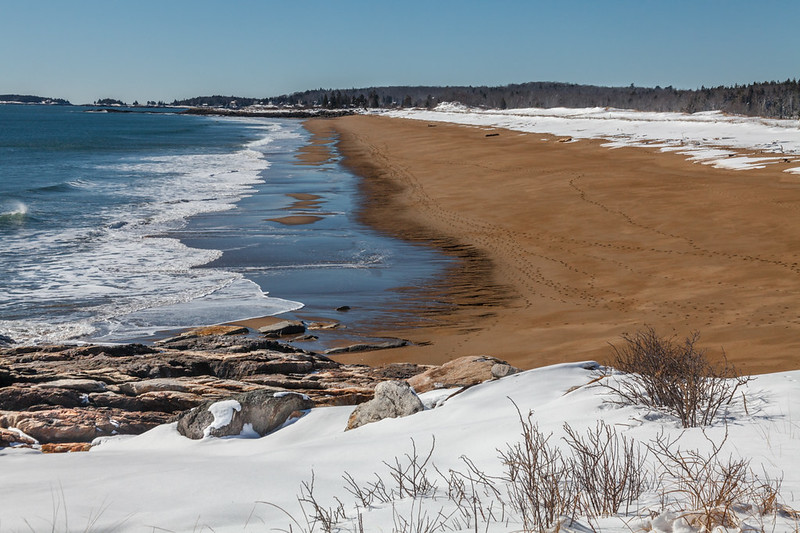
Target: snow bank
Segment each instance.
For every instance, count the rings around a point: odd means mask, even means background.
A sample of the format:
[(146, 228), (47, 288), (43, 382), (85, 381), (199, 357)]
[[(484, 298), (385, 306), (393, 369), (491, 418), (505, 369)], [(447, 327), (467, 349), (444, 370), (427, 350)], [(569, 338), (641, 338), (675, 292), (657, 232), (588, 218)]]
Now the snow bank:
[[(387, 464), (412, 452), (412, 441), (422, 456), (436, 439), (431, 461), (442, 472), (464, 468), (463, 455), (488, 474), (497, 476), (502, 470), (497, 450), (519, 439), (520, 425), (515, 403), (523, 414), (533, 410), (533, 419), (555, 444), (561, 442), (564, 422), (581, 432), (603, 420), (628, 438), (647, 443), (662, 431), (686, 448), (709, 449), (709, 439), (720, 443), (728, 431), (724, 453), (751, 459), (754, 470), (776, 477), (783, 475), (783, 495), (789, 506), (800, 507), (800, 418), (800, 371), (758, 376), (746, 386), (747, 411), (740, 407), (728, 413), (727, 426), (720, 423), (706, 430), (683, 430), (674, 418), (633, 407), (617, 407), (604, 402), (604, 389), (590, 382), (596, 377), (589, 364), (564, 364), (532, 370), (473, 387), (442, 402), (444, 394), (430, 395), (428, 404), (441, 406), (405, 418), (385, 420), (344, 433), (351, 407), (316, 408), (301, 419), (266, 437), (255, 439), (204, 439), (196, 442), (180, 436), (172, 423), (135, 437), (106, 439), (89, 453), (46, 455), (0, 450), (4, 483), (0, 489), (0, 531), (26, 531), (83, 529), (94, 520), (91, 530), (140, 531), (268, 531), (274, 528), (288, 529), (289, 517), (271, 504), (280, 506), (306, 526), (296, 499), (303, 481), (310, 481), (313, 470), (315, 499), (335, 508), (335, 496), (351, 506), (355, 501), (344, 488), (344, 472), (360, 483), (374, 482), (378, 474), (388, 481)], [(431, 518), (448, 503), (441, 495), (416, 501), (407, 498), (361, 510), (366, 531), (392, 531), (397, 515), (424, 512)], [(672, 526), (676, 519), (658, 511), (650, 522), (649, 510), (659, 511), (660, 494), (653, 490), (642, 495), (635, 516), (604, 518), (593, 524), (602, 531), (630, 532), (628, 523)], [(521, 525), (513, 521), (491, 524), (488, 531), (520, 531)], [(776, 531), (790, 523), (779, 522)], [(351, 520), (356, 512), (349, 506)]]

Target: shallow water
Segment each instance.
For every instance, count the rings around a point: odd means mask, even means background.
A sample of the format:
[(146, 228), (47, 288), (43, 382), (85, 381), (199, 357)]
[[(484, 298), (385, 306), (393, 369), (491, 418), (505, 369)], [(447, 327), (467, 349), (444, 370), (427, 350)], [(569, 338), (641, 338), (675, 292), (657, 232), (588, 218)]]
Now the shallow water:
[(385, 237), (357, 223), (357, 179), (334, 159), (317, 166), (298, 164), (297, 153), (310, 140), (300, 121), (203, 117), (158, 113), (89, 113), (81, 107), (0, 106), (0, 332), (22, 342), (113, 341), (150, 338), (160, 331), (274, 314), (303, 308), (304, 314), (327, 316), (340, 305), (350, 305), (349, 322), (377, 324), (402, 303), (398, 287), (423, 285), (441, 272), (450, 261), (438, 252)]

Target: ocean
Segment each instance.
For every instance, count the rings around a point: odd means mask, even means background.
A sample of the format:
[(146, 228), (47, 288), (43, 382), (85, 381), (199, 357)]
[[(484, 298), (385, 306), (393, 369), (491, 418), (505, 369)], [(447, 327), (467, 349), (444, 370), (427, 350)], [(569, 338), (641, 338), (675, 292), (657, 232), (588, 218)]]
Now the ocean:
[(424, 286), (445, 270), (452, 260), (430, 248), (401, 241), (369, 229), (358, 222), (358, 178), (344, 168), (336, 156), (318, 165), (304, 164), (297, 154), (311, 139), (299, 120), (192, 116), (166, 112), (111, 113), (83, 107), (0, 105), (0, 333), (22, 343), (148, 341), (178, 329), (302, 311), (306, 316), (342, 318), (336, 307), (350, 306), (346, 318), (355, 328), (387, 322), (406, 297), (403, 288)]

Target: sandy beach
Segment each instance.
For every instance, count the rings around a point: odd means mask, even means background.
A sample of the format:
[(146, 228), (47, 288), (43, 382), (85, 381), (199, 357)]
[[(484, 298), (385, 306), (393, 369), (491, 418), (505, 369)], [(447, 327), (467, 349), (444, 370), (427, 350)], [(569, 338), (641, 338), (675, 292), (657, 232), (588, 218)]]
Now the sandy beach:
[(609, 149), (596, 140), (568, 142), (552, 136), (373, 116), (353, 116), (327, 120), (308, 120), (305, 127), (320, 138), (338, 135), (338, 146), (347, 166), (363, 177), (361, 220), (386, 233), (440, 249), (461, 259), (445, 278), (423, 289), (436, 304), (429, 314), (420, 309), (420, 322), (374, 325), (373, 334), (408, 338), (415, 346), (336, 358), (348, 362), (412, 361), (438, 364), (461, 355), (490, 354), (527, 369), (564, 361), (603, 360), (622, 333), (653, 325), (661, 334), (683, 336), (697, 329), (711, 358), (724, 354), (744, 373), (765, 373), (799, 368), (800, 351), (800, 176), (781, 172), (788, 165), (776, 164), (762, 170), (731, 171), (694, 163), (682, 156), (646, 148)]

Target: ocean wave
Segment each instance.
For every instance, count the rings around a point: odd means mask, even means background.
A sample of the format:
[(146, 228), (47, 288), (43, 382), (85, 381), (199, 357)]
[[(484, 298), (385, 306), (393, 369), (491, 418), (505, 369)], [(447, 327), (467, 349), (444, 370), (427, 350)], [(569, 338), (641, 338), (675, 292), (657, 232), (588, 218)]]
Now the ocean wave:
[(2, 211), (0, 211), (0, 226), (14, 226), (23, 224), (29, 216), (29, 210), (27, 205), (19, 201), (12, 201), (1, 207)]
[[(19, 341), (36, 343), (88, 339), (131, 338), (131, 334), (266, 315), (298, 308), (303, 304), (268, 297), (239, 273), (219, 269), (197, 268), (221, 257), (222, 251), (194, 249), (165, 234), (183, 227), (190, 216), (231, 209), (263, 180), (261, 174), (270, 163), (254, 145), (246, 144), (233, 152), (175, 154), (122, 160), (95, 166), (98, 180), (80, 178), (69, 182), (67, 186), (92, 190), (94, 207), (88, 204), (82, 214), (92, 223), (7, 235), (6, 251), (0, 250), (5, 280), (0, 283), (0, 331)], [(16, 223), (29, 215), (24, 203), (0, 205), (0, 224)], [(263, 131), (264, 137), (277, 134), (271, 127)]]

